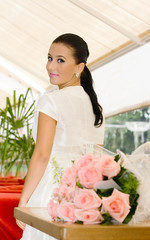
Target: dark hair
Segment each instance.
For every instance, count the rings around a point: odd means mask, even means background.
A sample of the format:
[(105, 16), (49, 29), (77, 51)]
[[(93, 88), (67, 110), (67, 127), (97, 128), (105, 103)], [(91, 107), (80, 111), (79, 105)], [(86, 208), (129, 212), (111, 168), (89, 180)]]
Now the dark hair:
[(94, 125), (98, 127), (103, 123), (103, 121), (102, 108), (98, 102), (96, 93), (95, 92), (93, 86), (93, 80), (90, 72), (86, 65), (87, 59), (89, 55), (89, 52), (87, 44), (82, 38), (77, 35), (69, 33), (61, 35), (54, 40), (53, 43), (62, 43), (71, 47), (73, 50), (74, 57), (77, 64), (82, 63), (82, 62), (86, 64), (85, 65), (83, 72), (81, 74), (81, 85), (89, 96), (92, 104), (94, 115), (95, 113), (95, 120)]

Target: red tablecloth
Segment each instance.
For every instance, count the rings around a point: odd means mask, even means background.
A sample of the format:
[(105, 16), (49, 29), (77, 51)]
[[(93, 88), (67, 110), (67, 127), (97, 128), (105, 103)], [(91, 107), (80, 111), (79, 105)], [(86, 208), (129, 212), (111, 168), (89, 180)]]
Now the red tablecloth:
[(4, 177), (6, 178), (0, 177), (0, 240), (18, 240), (21, 238), (22, 234), (22, 230), (16, 225), (16, 221), (14, 217), (14, 207), (17, 207), (19, 202), (20, 197), (24, 182), (25, 181), (20, 178), (12, 177)]

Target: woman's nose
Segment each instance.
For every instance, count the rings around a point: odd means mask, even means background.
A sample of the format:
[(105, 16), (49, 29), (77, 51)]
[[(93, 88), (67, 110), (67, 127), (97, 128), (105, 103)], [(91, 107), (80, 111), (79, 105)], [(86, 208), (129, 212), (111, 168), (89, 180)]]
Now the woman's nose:
[(56, 68), (56, 65), (54, 61), (48, 61), (46, 66), (47, 70), (52, 71)]

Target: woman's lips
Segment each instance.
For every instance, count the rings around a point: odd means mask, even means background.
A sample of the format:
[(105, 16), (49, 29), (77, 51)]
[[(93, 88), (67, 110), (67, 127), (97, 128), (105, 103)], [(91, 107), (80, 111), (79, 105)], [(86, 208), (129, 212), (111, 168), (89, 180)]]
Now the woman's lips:
[(59, 74), (50, 73), (49, 76), (52, 77), (57, 77), (58, 75)]

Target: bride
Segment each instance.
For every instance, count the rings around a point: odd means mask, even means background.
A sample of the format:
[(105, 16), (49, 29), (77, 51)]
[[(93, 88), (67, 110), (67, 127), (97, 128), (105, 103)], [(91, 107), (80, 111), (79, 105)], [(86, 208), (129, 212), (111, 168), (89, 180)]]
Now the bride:
[[(57, 185), (53, 183), (54, 181), (52, 159), (55, 159), (58, 166), (64, 168), (69, 167), (72, 159), (75, 159), (82, 154), (82, 150), (81, 146), (84, 144), (97, 144), (102, 145), (104, 137), (104, 123), (102, 109), (97, 100), (97, 97), (92, 85), (93, 81), (90, 73), (86, 65), (86, 62), (89, 55), (88, 47), (85, 41), (80, 37), (74, 34), (63, 34), (54, 40), (49, 50), (48, 55), (47, 70), (51, 84), (58, 86), (58, 89), (53, 91), (47, 92), (41, 97), (37, 103), (35, 111), (35, 120), (33, 128), (33, 136), (36, 143), (33, 155), (30, 161), (29, 167), (19, 204), (19, 207), (46, 207), (51, 197), (53, 190)], [(37, 230), (17, 220), (17, 224), (24, 230), (21, 240), (43, 240), (54, 239), (48, 235)]]

